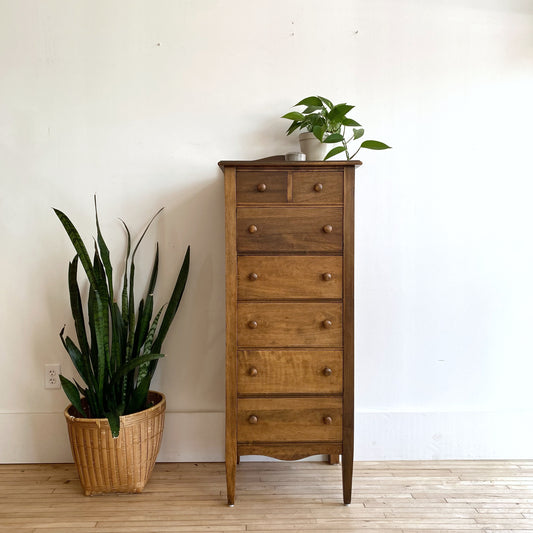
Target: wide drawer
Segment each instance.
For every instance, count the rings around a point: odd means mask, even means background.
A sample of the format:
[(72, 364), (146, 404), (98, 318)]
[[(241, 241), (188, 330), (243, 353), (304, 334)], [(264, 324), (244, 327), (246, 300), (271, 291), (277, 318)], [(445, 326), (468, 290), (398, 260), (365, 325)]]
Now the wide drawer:
[(236, 225), (237, 239), (237, 252), (342, 252), (342, 208), (331, 207), (317, 208), (295, 207), (239, 207), (237, 211), (237, 221)]
[(238, 261), (238, 299), (292, 299), (321, 298), (338, 299), (342, 298), (342, 256), (239, 256)]
[(237, 313), (237, 342), (240, 347), (342, 347), (342, 303), (313, 303), (303, 302), (297, 303), (275, 302), (239, 302)]
[(255, 203), (259, 204), (266, 203), (283, 203), (287, 202), (287, 171), (254, 171), (238, 170), (236, 176), (236, 197), (237, 203)]
[(342, 399), (335, 397), (323, 398), (270, 398), (266, 399), (256, 398), (238, 399), (237, 439), (239, 443), (252, 442), (302, 442), (325, 441), (342, 441)]
[(337, 203), (342, 204), (343, 198), (344, 180), (342, 171), (333, 172), (315, 171), (309, 171), (303, 172), (295, 171), (293, 174), (293, 202), (298, 203), (327, 204), (333, 204)]
[(339, 350), (317, 350), (313, 351), (301, 350), (247, 350), (238, 352), (238, 393), (247, 395), (268, 394), (342, 394), (343, 377), (342, 373), (343, 363), (343, 352)]

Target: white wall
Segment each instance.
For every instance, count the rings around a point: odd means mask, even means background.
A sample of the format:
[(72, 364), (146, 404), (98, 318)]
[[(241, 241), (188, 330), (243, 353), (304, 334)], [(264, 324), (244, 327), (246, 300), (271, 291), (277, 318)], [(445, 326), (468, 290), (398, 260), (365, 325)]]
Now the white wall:
[[(160, 460), (221, 460), (223, 456), (224, 336), (223, 190), (219, 159), (252, 159), (297, 149), (296, 139), (283, 136), (287, 124), (278, 117), (303, 96), (318, 94), (357, 104), (356, 118), (367, 127), (368, 137), (389, 142), (393, 151), (360, 154), (365, 164), (357, 176), (356, 458), (364, 459), (401, 458), (530, 457), (533, 407), (529, 385), (533, 369), (532, 194), (530, 154), (533, 82), (533, 3), (526, 0), (336, 0), (333, 4), (315, 0), (152, 0), (122, 1), (0, 0), (0, 242), (0, 339), (0, 462), (70, 461), (63, 411), (66, 401), (61, 391), (43, 390), (43, 363), (60, 362), (67, 373), (72, 372), (57, 333), (69, 319), (65, 266), (74, 253), (50, 207), (59, 207), (69, 213), (87, 240), (93, 235), (91, 195), (98, 193), (102, 227), (117, 263), (125, 247), (117, 216), (127, 220), (135, 234), (161, 205), (166, 207), (144, 248), (150, 257), (157, 239), (162, 247), (160, 303), (168, 293), (188, 242), (192, 248), (192, 269), (186, 293), (169, 337), (154, 385), (168, 396), (167, 428)], [(141, 277), (151, 258), (139, 267)]]

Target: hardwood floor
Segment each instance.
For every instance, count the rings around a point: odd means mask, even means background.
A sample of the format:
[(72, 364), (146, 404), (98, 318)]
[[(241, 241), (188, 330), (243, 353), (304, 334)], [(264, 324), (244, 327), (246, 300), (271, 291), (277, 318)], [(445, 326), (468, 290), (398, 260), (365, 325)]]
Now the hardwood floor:
[(533, 532), (533, 461), (442, 461), (355, 462), (352, 506), (342, 506), (341, 467), (324, 463), (241, 463), (237, 469), (237, 494), (235, 508), (226, 507), (224, 465), (220, 463), (158, 463), (144, 493), (139, 495), (113, 495), (86, 497), (82, 495), (74, 465), (0, 465), (0, 531), (77, 533), (166, 532), (192, 532), (273, 531), (354, 532), (372, 530), (383, 533), (463, 532), (467, 531), (498, 532)]

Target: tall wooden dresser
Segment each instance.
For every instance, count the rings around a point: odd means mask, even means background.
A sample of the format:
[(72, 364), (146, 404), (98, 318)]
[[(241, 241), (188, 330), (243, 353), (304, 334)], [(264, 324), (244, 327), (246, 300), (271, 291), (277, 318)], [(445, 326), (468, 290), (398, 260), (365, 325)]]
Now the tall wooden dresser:
[(328, 454), (332, 463), (342, 454), (343, 497), (345, 505), (351, 502), (353, 454), (354, 276), (354, 172), (360, 161), (308, 162), (285, 162), (281, 156), (257, 161), (223, 161), (218, 164), (224, 170), (225, 186), (226, 261), (226, 465), (228, 504), (234, 505), (236, 466), (241, 455), (255, 454), (290, 460), (318, 454)]

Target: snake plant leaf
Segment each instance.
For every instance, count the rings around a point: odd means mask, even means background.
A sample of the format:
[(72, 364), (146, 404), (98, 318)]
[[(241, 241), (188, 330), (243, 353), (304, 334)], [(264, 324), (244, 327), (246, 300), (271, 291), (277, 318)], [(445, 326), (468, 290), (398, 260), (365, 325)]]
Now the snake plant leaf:
[(59, 376), (63, 390), (69, 400), (79, 413), (81, 417), (86, 418), (86, 414), (83, 408), (81, 401), (80, 395), (75, 385), (69, 380), (62, 375)]
[(138, 412), (146, 406), (147, 402), (147, 398), (151, 381), (152, 380), (155, 369), (149, 368), (148, 372), (138, 385), (133, 391), (130, 397), (130, 400), (125, 412), (126, 414)]
[[(142, 348), (142, 355), (147, 354), (152, 352), (152, 347), (153, 341), (159, 320), (164, 307), (163, 305), (159, 310), (154, 319), (147, 334), (146, 339)], [(137, 383), (141, 382), (149, 372), (150, 363), (145, 363), (139, 366), (137, 376)]]
[(112, 302), (114, 298), (113, 293), (113, 270), (112, 265), (110, 259), (110, 255), (109, 250), (102, 235), (99, 222), (97, 205), (96, 194), (94, 198), (95, 216), (97, 232), (97, 241), (100, 252), (103, 265), (105, 267), (105, 271), (107, 279), (109, 295), (109, 300)]
[(126, 232), (127, 242), (127, 247), (125, 260), (123, 281), (122, 298), (122, 315), (123, 321), (127, 328), (129, 324), (128, 293), (128, 278), (127, 274), (128, 270), (128, 263), (130, 255), (131, 247), (131, 235), (128, 227), (125, 222), (121, 219), (119, 219), (123, 225)]
[(319, 96), (309, 96), (298, 102), (294, 107), (302, 105), (309, 106), (322, 106), (322, 102)]
[(156, 251), (153, 265), (147, 292), (148, 295), (152, 295), (155, 289), (158, 274), (159, 254), (159, 246), (156, 242)]
[(84, 356), (77, 346), (74, 343), (70, 337), (63, 338), (63, 329), (60, 334), (60, 336), (63, 344), (73, 364), (83, 381), (89, 386), (95, 386), (94, 378), (91, 374)]
[(120, 430), (120, 418), (117, 412), (111, 411), (105, 413), (106, 417), (108, 420), (110, 428), (112, 435), (113, 439), (118, 438)]
[(74, 321), (78, 342), (82, 353), (88, 355), (90, 351), (86, 333), (85, 322), (81, 297), (77, 280), (77, 273), (78, 257), (77, 253), (71, 263), (69, 263), (68, 276), (68, 281), (71, 309), (72, 314)]
[(338, 133), (334, 133), (330, 135), (323, 140), (324, 143), (337, 143), (342, 142), (344, 136)]
[(390, 149), (391, 147), (379, 141), (371, 140), (367, 140), (363, 142), (362, 141), (361, 148), (365, 148), (369, 149), (376, 150)]
[(144, 363), (159, 359), (164, 357), (164, 354), (158, 354), (152, 353), (143, 355), (133, 358), (128, 362), (120, 367), (116, 372), (110, 383), (115, 383), (121, 376), (125, 375)]
[(188, 275), (190, 262), (190, 246), (188, 246), (173, 292), (162, 320), (160, 328), (156, 338), (153, 344), (153, 350), (157, 353), (161, 351), (162, 344), (177, 311), (184, 291)]
[(93, 269), (89, 255), (79, 233), (68, 217), (64, 213), (57, 209), (53, 209), (65, 229), (81, 261), (83, 267), (91, 284), (96, 282), (95, 281)]
[(343, 146), (338, 146), (336, 147), (335, 147), (327, 153), (325, 157), (324, 156), (324, 161), (346, 150), (345, 149)]
[(281, 117), (289, 120), (296, 121), (302, 121), (306, 118), (305, 117), (302, 113), (296, 111), (292, 111), (288, 113), (287, 113)]

